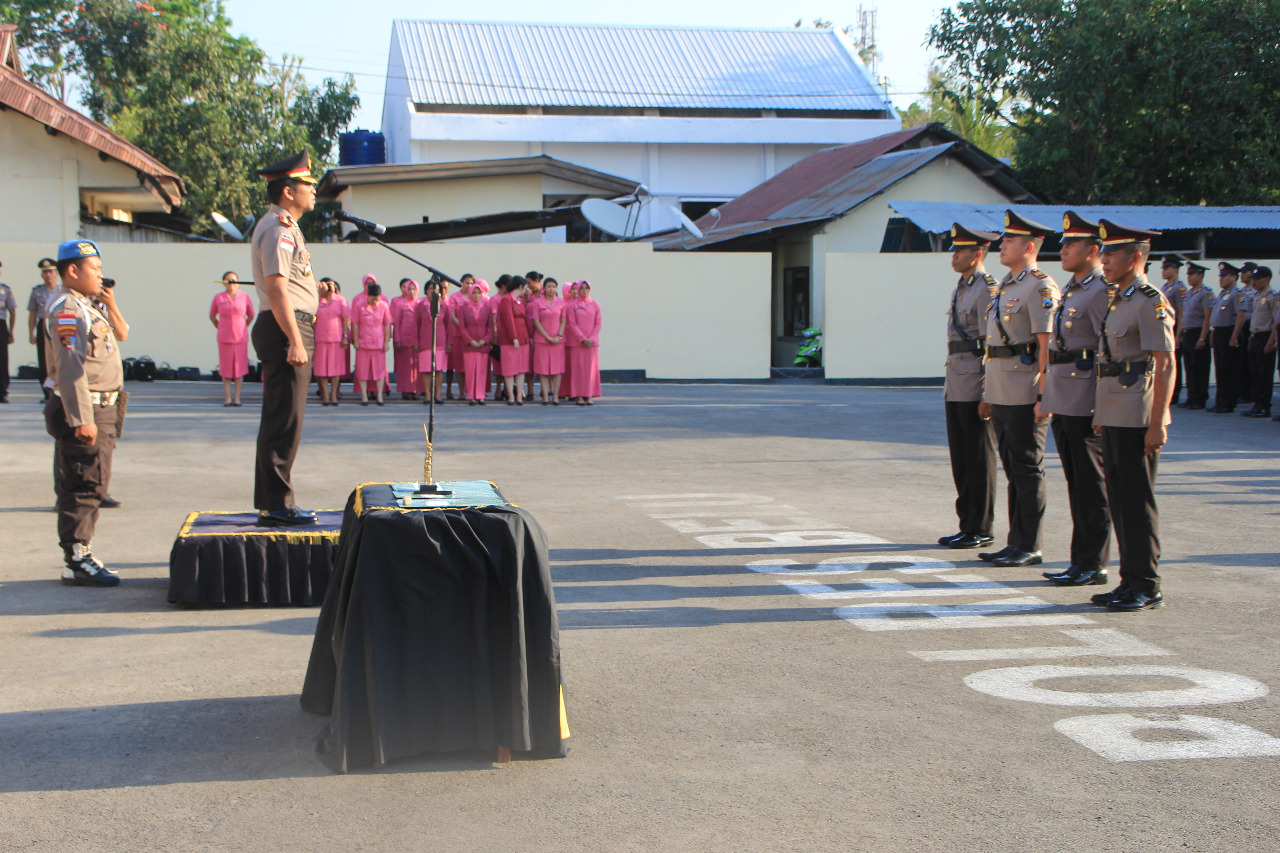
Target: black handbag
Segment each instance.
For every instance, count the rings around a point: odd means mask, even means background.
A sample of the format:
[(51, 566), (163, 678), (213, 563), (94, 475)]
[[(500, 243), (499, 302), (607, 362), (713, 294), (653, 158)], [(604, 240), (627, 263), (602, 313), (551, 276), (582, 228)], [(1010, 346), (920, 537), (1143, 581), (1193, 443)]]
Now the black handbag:
[(489, 353), (490, 357), (496, 361), (500, 362), (501, 358), (501, 347), (496, 344), (491, 346)]

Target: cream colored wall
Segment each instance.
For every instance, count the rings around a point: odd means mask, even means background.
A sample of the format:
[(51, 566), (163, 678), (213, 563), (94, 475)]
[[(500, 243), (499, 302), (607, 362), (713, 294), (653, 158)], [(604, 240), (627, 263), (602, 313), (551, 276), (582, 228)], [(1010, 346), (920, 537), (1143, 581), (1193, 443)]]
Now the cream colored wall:
[[(644, 369), (650, 378), (695, 379), (708, 378), (757, 379), (769, 376), (770, 254), (653, 252), (646, 243), (541, 245), (411, 244), (398, 248), (458, 278), (466, 271), (493, 281), (502, 273), (537, 269), (561, 282), (587, 278), (602, 309), (601, 364), (603, 369)], [(118, 280), (117, 298), (131, 326), (130, 337), (120, 348), (126, 357), (145, 354), (174, 366), (196, 366), (208, 374), (217, 364), (215, 333), (207, 318), (210, 301), (222, 288), (214, 282), (229, 268), (250, 279), (250, 257), (247, 245), (112, 244), (104, 247), (104, 273)], [(360, 275), (372, 271), (392, 293), (401, 277), (423, 278), (424, 271), (376, 245), (322, 244), (310, 246), (316, 274), (337, 278), (349, 298), (359, 290)], [(16, 290), (22, 330), (26, 328), (26, 298), (39, 279), (35, 266), (40, 257), (53, 253), (54, 245), (0, 243), (1, 277)], [(11, 368), (36, 361), (34, 350), (20, 333), (11, 353)], [(712, 318), (686, 328), (677, 323), (681, 316)]]
[[(542, 209), (542, 176), (537, 174), (493, 177), (353, 185), (344, 193), (343, 201), (350, 213), (388, 226), (420, 223), (425, 214), (433, 222), (511, 211)], [(540, 240), (540, 232), (528, 232)]]

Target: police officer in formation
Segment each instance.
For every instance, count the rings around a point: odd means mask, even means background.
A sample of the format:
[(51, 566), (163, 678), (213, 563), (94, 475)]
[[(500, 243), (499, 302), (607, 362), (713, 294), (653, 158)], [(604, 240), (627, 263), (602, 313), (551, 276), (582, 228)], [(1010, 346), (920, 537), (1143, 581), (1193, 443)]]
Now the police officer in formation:
[(0, 282), (0, 404), (8, 403), (8, 391), (10, 382), (9, 365), (9, 346), (14, 343), (14, 326), (16, 319), (17, 303), (12, 291), (7, 284)]
[[(1168, 304), (1172, 307), (1175, 320), (1175, 342), (1181, 342), (1182, 321), (1185, 299), (1188, 293), (1188, 289), (1178, 276), (1184, 261), (1173, 254), (1163, 258), (1161, 268), (1162, 284), (1160, 288)], [(1173, 396), (1172, 403), (1176, 406), (1179, 402), (1184, 381), (1183, 371), (1175, 353), (1175, 363), (1179, 368), (1175, 373)]]
[(1247, 303), (1242, 292), (1236, 285), (1241, 269), (1227, 262), (1220, 262), (1219, 267), (1219, 282), (1220, 290), (1213, 300), (1211, 314), (1207, 324), (1212, 336), (1209, 342), (1212, 348), (1216, 386), (1215, 406), (1208, 411), (1216, 413), (1227, 413), (1235, 411), (1239, 389), (1242, 350), (1240, 346), (1242, 330), (1247, 314)]
[(1271, 403), (1276, 365), (1274, 339), (1277, 311), (1280, 306), (1280, 298), (1271, 287), (1272, 271), (1266, 266), (1257, 266), (1252, 272), (1250, 281), (1254, 292), (1253, 304), (1249, 322), (1250, 333), (1247, 350), (1250, 373), (1250, 389), (1253, 406), (1244, 416), (1254, 418), (1266, 418), (1271, 416)]
[(1177, 350), (1179, 375), (1185, 374), (1186, 399), (1176, 405), (1192, 410), (1204, 409), (1208, 403), (1211, 354), (1207, 337), (1213, 305), (1213, 294), (1210, 288), (1204, 287), (1204, 277), (1207, 267), (1193, 261), (1187, 261), (1187, 289), (1178, 323), (1180, 330)]

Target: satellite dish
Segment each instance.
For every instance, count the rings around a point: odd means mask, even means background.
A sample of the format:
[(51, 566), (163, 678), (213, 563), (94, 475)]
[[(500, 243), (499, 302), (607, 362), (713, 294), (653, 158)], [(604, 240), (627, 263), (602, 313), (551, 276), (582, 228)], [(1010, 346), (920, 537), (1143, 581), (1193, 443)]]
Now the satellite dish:
[(224, 216), (217, 211), (213, 211), (210, 216), (216, 224), (227, 234), (237, 241), (244, 241), (244, 234), (232, 223)]
[(591, 225), (603, 232), (624, 240), (636, 239), (640, 209), (638, 204), (628, 208), (601, 198), (588, 198), (583, 201), (580, 208), (583, 216)]
[(670, 209), (674, 214), (681, 225), (684, 228), (697, 239), (701, 240), (705, 236), (701, 229), (677, 206), (672, 205)]

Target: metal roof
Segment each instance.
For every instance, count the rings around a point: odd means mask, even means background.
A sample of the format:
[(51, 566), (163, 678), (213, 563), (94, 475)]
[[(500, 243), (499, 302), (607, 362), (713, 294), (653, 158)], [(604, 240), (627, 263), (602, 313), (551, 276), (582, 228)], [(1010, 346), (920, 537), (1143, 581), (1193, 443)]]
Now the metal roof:
[(1280, 207), (1130, 206), (1012, 205), (1008, 207), (951, 202), (890, 200), (889, 206), (923, 230), (932, 233), (947, 233), (956, 222), (968, 228), (994, 232), (1002, 231), (1004, 211), (1009, 208), (1032, 220), (1056, 229), (1061, 224), (1065, 211), (1071, 210), (1094, 222), (1101, 218), (1134, 227), (1165, 231), (1254, 230), (1280, 230)]
[(834, 31), (699, 29), (474, 23), (396, 20), (392, 36), (404, 60), (410, 96), (415, 103), (462, 106), (544, 106), (590, 108), (747, 109), (866, 111), (886, 113), (886, 101), (842, 34)]
[(616, 195), (630, 194), (637, 188), (638, 182), (543, 155), (530, 157), (436, 163), (404, 164), (381, 164), (333, 167), (326, 172), (317, 188), (319, 198), (334, 198), (348, 186), (355, 185), (486, 177), (500, 177), (522, 174), (540, 174), (577, 183)]

